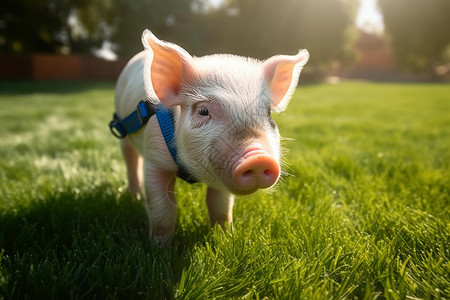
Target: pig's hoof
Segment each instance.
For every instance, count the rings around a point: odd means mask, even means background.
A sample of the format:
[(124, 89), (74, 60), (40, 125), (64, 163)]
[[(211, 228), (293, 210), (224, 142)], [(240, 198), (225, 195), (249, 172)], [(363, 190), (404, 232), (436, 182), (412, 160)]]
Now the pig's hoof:
[(161, 246), (166, 246), (170, 244), (171, 244), (172, 238), (172, 234), (167, 230), (160, 227), (153, 231), (154, 232), (150, 231), (150, 240), (155, 244)]
[(228, 221), (224, 221), (226, 222), (217, 223), (212, 226), (214, 227), (215, 225), (219, 225), (218, 227), (222, 229), (222, 230), (226, 232), (231, 232), (232, 234), (234, 230), (233, 223)]
[(132, 194), (133, 198), (138, 201), (142, 201), (144, 198), (143, 194), (140, 192), (136, 194)]
[(154, 244), (162, 247), (170, 245), (172, 241), (172, 239), (171, 235), (163, 235), (161, 236), (155, 236), (151, 237), (151, 239), (153, 243)]
[(129, 186), (128, 188), (128, 192), (133, 195), (137, 195), (141, 194), (141, 188), (138, 186)]

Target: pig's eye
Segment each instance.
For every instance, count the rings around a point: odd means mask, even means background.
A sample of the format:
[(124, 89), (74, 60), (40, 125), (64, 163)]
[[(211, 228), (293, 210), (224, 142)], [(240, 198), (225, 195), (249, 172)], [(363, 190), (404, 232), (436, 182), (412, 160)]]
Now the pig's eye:
[(272, 129), (275, 129), (277, 126), (273, 119), (270, 117), (269, 118), (269, 123)]
[(205, 107), (200, 107), (198, 110), (198, 114), (201, 116), (208, 116), (209, 114), (209, 110)]

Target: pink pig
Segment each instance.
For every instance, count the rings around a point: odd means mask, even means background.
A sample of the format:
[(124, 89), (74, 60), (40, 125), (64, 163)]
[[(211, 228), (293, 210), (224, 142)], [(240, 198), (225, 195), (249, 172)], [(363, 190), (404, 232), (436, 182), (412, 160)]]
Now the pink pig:
[(137, 194), (141, 192), (142, 172), (142, 155), (144, 163), (144, 185), (151, 238), (156, 242), (166, 244), (173, 234), (176, 221), (177, 207), (174, 191), (174, 186), (180, 164), (197, 181), (206, 183), (208, 187), (206, 199), (211, 225), (231, 223), (234, 194), (243, 195), (252, 193), (259, 189), (272, 187), (280, 178), (280, 137), (278, 129), (270, 116), (272, 111), (279, 112), (285, 109), (297, 85), (300, 72), (310, 57), (308, 51), (302, 50), (296, 55), (290, 56), (278, 55), (263, 61), (231, 55), (215, 55), (200, 57), (193, 57), (179, 46), (160, 40), (146, 29), (141, 37), (145, 49), (130, 60), (119, 77), (116, 88), (115, 103), (116, 114), (119, 119), (130, 115), (136, 108), (140, 100), (147, 99), (156, 105), (160, 102), (171, 109), (174, 121), (174, 146), (177, 150), (177, 164), (169, 151), (156, 116), (152, 116), (141, 129), (121, 139), (121, 149), (126, 163), (130, 192)]

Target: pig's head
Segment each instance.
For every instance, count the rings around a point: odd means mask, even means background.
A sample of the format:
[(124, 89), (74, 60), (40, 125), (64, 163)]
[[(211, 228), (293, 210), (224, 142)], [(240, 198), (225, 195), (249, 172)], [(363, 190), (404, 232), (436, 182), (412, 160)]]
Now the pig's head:
[(197, 58), (191, 56), (179, 46), (159, 40), (149, 31), (144, 31), (142, 40), (147, 52), (147, 60), (144, 73), (147, 95), (150, 99), (156, 97), (165, 105), (171, 107), (180, 106), (179, 114), (176, 120), (176, 138), (179, 160), (196, 179), (218, 189), (226, 189), (235, 194), (250, 194), (261, 188), (271, 187), (278, 181), (281, 172), (280, 163), (280, 137), (278, 129), (271, 117), (271, 111), (279, 112), (285, 109), (296, 87), (301, 69), (308, 62), (309, 54), (305, 49), (293, 56), (277, 55), (263, 62), (253, 59), (230, 55), (214, 55)]

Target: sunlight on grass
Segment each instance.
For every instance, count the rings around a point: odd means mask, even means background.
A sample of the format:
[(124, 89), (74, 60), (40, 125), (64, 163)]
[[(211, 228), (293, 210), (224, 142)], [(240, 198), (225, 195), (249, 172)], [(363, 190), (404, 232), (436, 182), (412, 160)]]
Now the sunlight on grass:
[(134, 199), (126, 193), (126, 176), (117, 141), (106, 128), (112, 113), (113, 85), (106, 83), (0, 83), (0, 298), (77, 298), (260, 299), (388, 298), (450, 298), (450, 206), (449, 200), (450, 174), (450, 118), (449, 85), (428, 85), (345, 83), (338, 85), (306, 85), (298, 89), (286, 113), (275, 117), (283, 136), (294, 139), (284, 142), (288, 175), (271, 193), (261, 192), (236, 199), (234, 229), (224, 232), (218, 228), (210, 229), (204, 200), (206, 189), (200, 184), (189, 185), (178, 181), (175, 193), (179, 202), (179, 214), (173, 245), (168, 248), (155, 247), (148, 241), (147, 220), (142, 201)]

